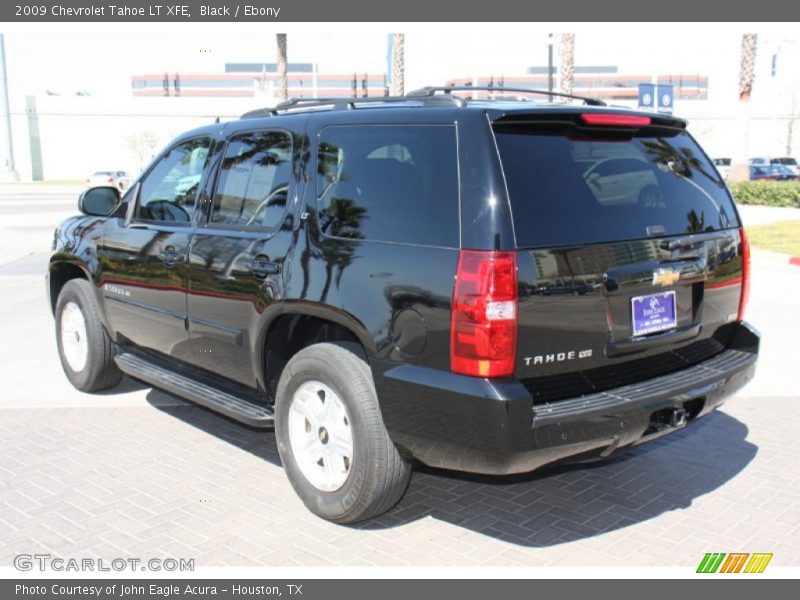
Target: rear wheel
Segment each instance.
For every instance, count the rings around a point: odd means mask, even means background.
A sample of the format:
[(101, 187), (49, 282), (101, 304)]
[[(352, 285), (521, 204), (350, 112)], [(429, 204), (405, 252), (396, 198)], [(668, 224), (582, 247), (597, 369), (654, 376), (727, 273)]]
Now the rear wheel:
[(83, 278), (67, 281), (60, 293), (56, 305), (56, 333), (59, 356), (64, 372), (74, 387), (82, 391), (91, 392), (98, 391), (118, 385), (122, 375), (114, 362), (114, 346), (102, 324), (93, 294), (91, 284)]
[(276, 407), (276, 436), (280, 455), (289, 480), (300, 497), (310, 510), (319, 516), (338, 523), (354, 523), (382, 514), (394, 506), (403, 495), (410, 479), (411, 467), (399, 454), (384, 427), (370, 370), (366, 362), (348, 349), (336, 344), (324, 343), (311, 346), (297, 353), (285, 367), (278, 384)]

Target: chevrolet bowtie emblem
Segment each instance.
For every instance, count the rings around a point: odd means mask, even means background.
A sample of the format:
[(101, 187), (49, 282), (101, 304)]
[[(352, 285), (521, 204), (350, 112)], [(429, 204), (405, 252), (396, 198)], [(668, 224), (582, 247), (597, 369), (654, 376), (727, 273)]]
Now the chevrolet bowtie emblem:
[(670, 269), (657, 269), (653, 274), (652, 285), (670, 286), (681, 278), (680, 272)]

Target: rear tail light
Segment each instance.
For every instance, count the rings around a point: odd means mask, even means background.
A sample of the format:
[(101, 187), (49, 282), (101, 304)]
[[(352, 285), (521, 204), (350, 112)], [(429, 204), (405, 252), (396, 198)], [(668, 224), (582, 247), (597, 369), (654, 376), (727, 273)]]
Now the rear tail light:
[(508, 376), (513, 373), (516, 355), (517, 315), (518, 302), (516, 253), (511, 252), (462, 250), (459, 257), (454, 290), (451, 318), (451, 368), (454, 372), (477, 377), (495, 377)]
[(637, 127), (650, 125), (651, 121), (650, 117), (644, 116), (607, 113), (585, 113), (580, 116), (584, 122), (589, 125), (610, 126), (614, 126)]
[(748, 238), (745, 230), (742, 226), (740, 229), (742, 268), (741, 292), (738, 315), (738, 320), (741, 321), (743, 320), (750, 293), (751, 259), (750, 261), (750, 247)]
[(109, 177), (107, 181), (109, 183), (113, 183), (114, 180), (112, 180), (114, 179)]

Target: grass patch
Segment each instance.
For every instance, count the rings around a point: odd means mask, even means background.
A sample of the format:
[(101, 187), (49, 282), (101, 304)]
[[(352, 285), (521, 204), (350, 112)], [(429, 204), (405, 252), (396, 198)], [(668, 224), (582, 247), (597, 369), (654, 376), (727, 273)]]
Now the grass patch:
[(772, 251), (788, 254), (795, 256), (800, 256), (800, 220), (795, 220), (791, 221), (784, 221), (747, 227), (748, 237), (752, 246)]

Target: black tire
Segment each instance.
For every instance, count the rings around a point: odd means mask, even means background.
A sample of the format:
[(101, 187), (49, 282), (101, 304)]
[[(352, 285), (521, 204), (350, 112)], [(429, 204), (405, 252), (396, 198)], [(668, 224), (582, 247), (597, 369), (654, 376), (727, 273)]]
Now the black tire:
[[(63, 370), (74, 387), (85, 392), (95, 392), (116, 386), (122, 378), (122, 373), (114, 362), (115, 349), (112, 341), (102, 324), (91, 284), (85, 279), (72, 279), (64, 285), (57, 299), (55, 313), (56, 336), (59, 356)], [(62, 319), (65, 308), (69, 305), (77, 306), (84, 319), (88, 354), (83, 367), (77, 370), (71, 366), (64, 349), (64, 340), (62, 340)]]
[[(275, 429), (278, 449), (287, 475), (297, 494), (313, 513), (325, 519), (342, 524), (354, 523), (380, 515), (395, 506), (405, 492), (411, 476), (411, 466), (400, 455), (388, 435), (384, 426), (370, 369), (365, 361), (345, 347), (331, 343), (319, 343), (298, 352), (287, 364), (281, 376), (277, 390)], [(352, 458), (346, 480), (340, 488), (333, 491), (324, 491), (312, 484), (299, 467), (290, 440), (289, 415), (297, 390), (307, 382), (320, 382), (334, 391), (346, 409), (352, 438)]]

